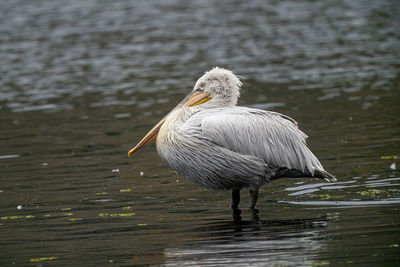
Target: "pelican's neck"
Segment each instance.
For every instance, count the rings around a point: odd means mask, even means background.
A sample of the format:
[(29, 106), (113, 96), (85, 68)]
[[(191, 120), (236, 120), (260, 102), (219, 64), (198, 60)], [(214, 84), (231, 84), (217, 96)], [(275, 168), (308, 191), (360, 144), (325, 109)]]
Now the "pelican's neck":
[(178, 135), (177, 133), (186, 121), (195, 113), (201, 110), (197, 107), (182, 107), (171, 112), (167, 117), (165, 121), (161, 127), (156, 140), (157, 144), (158, 151), (161, 147), (173, 142), (177, 142)]
[(176, 110), (172, 112), (168, 116), (161, 129), (172, 131), (176, 130), (181, 126), (195, 113), (200, 110), (198, 108), (190, 107), (184, 107)]

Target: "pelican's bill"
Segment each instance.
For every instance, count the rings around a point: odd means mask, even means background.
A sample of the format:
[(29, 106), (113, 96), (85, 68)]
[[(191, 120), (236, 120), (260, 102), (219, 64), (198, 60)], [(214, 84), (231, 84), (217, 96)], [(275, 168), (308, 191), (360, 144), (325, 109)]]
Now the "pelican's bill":
[(169, 114), (177, 109), (184, 107), (196, 106), (197, 105), (201, 104), (210, 100), (209, 94), (205, 92), (195, 90), (187, 96), (172, 110), (161, 120), (153, 127), (137, 145), (128, 152), (129, 157), (135, 152), (141, 148), (145, 146), (156, 138), (161, 127), (166, 120)]

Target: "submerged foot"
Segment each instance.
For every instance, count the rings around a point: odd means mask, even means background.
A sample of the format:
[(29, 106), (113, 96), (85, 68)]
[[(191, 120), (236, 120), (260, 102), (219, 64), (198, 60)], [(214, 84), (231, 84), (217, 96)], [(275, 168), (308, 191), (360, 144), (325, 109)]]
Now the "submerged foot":
[(259, 220), (259, 215), (258, 217), (259, 210), (254, 208), (249, 208), (249, 209), (251, 213), (252, 221), (254, 222), (258, 222)]
[(253, 207), (248, 207), (248, 208), (252, 214), (255, 213), (253, 214), (258, 214), (259, 212), (259, 210)]

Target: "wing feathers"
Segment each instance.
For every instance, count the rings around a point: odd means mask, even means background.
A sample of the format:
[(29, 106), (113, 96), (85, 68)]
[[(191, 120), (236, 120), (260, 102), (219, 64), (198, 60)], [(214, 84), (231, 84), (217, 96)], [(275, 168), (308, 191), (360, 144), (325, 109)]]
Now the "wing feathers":
[(194, 122), (200, 123), (202, 132), (206, 138), (218, 145), (241, 154), (256, 156), (264, 160), (267, 164), (279, 167), (285, 167), (291, 169), (296, 169), (303, 172), (307, 170), (310, 174), (314, 175), (315, 170), (324, 170), (321, 164), (318, 160), (308, 148), (305, 141), (307, 137), (297, 126), (297, 122), (290, 118), (279, 113), (241, 107), (235, 107), (233, 108), (223, 108), (201, 111), (192, 116), (186, 123), (187, 126)]

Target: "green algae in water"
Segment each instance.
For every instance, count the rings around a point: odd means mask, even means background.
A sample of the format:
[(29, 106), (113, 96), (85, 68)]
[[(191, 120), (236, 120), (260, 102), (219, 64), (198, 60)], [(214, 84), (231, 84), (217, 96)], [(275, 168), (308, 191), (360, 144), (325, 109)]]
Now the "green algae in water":
[(31, 262), (37, 263), (38, 262), (52, 260), (54, 260), (58, 258), (53, 256), (51, 257), (47, 257), (35, 258), (31, 258), (30, 261)]
[(117, 216), (126, 217), (133, 216), (136, 214), (134, 213), (120, 213), (116, 215), (119, 215)]
[(128, 217), (133, 216), (136, 214), (134, 213), (110, 213), (112, 214), (106, 213), (99, 213), (98, 216), (101, 217), (108, 217), (106, 216), (113, 217)]
[(390, 159), (398, 159), (398, 156), (394, 155), (390, 155), (386, 156), (381, 156), (381, 159), (387, 160)]
[(82, 218), (70, 218), (69, 220), (73, 222), (76, 221), (82, 221)]
[(382, 193), (384, 193), (384, 191), (382, 190), (370, 189), (367, 191), (363, 191), (359, 192), (361, 196), (374, 196), (378, 195)]
[(24, 218), (24, 216), (4, 216), (0, 218), (3, 220), (7, 220), (20, 219)]
[(109, 193), (107, 192), (97, 192), (96, 195), (106, 195)]
[(120, 192), (125, 193), (126, 192), (130, 192), (133, 190), (130, 188), (126, 188), (124, 189), (120, 189)]
[(63, 208), (60, 210), (65, 211), (71, 210), (71, 208)]
[(68, 212), (70, 213), (64, 213), (65, 216), (73, 216), (75, 214)]
[(331, 263), (328, 261), (316, 261), (314, 262), (310, 262), (309, 265), (312, 266), (319, 266), (324, 265), (328, 265)]
[(318, 197), (322, 200), (335, 199), (343, 199), (344, 197), (344, 195), (333, 195), (333, 196), (329, 194), (322, 194), (318, 195), (311, 195), (314, 197)]
[(0, 219), (4, 220), (8, 220), (23, 219), (31, 219), (35, 217), (32, 215), (21, 216), (17, 215), (19, 216), (15, 215), (17, 216), (4, 216), (0, 218)]

